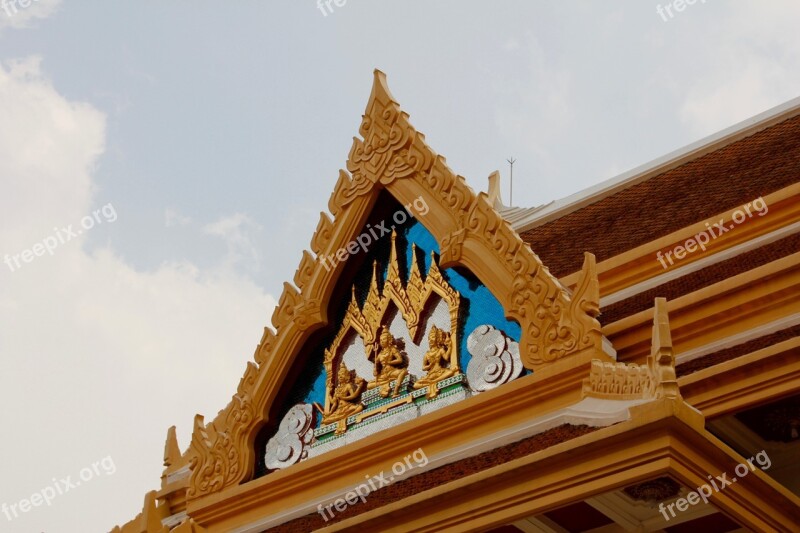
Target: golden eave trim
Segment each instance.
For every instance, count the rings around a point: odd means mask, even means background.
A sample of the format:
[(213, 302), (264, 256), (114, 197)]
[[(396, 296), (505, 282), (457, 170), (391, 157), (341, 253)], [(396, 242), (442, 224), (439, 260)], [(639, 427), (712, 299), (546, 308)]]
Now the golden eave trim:
[(319, 456), (308, 459), (289, 468), (189, 503), (189, 514), (201, 523), (214, 523), (257, 507), (273, 505), (276, 510), (282, 508), (282, 498), (305, 501), (340, 489), (352, 481), (358, 481), (368, 474), (373, 475), (416, 448), (423, 447), (429, 455), (456, 448), (463, 439), (477, 439), (517, 425), (520, 417), (532, 419), (577, 403), (581, 399), (582, 381), (589, 373), (591, 359), (608, 356), (589, 350), (570, 358), (558, 361), (553, 365), (500, 387), (465, 400)]
[(756, 405), (773, 401), (800, 391), (800, 337), (795, 337), (705, 369), (678, 378), (679, 385), (686, 401), (701, 411), (706, 418), (714, 418), (747, 409)]
[[(695, 487), (707, 482), (708, 473), (731, 471), (743, 459), (693, 421), (696, 413), (683, 402), (663, 400), (640, 406), (640, 415), (627, 422), (604, 428), (532, 454), (436, 487), (329, 526), (325, 531), (361, 531), (380, 524), (383, 531), (457, 532), (475, 528), (488, 529), (534, 514), (539, 514), (604, 492), (663, 475), (670, 475), (689, 487)], [(722, 510), (756, 531), (787, 527), (800, 520), (800, 500), (764, 473), (757, 470), (739, 483), (734, 491), (716, 493), (710, 500)]]
[[(800, 291), (800, 252), (798, 252), (677, 298), (668, 302), (672, 326), (672, 333), (676, 357), (689, 350), (729, 336), (734, 331), (756, 327), (790, 315), (794, 312)], [(620, 360), (639, 362), (646, 355), (650, 339), (650, 326), (653, 316), (651, 308), (604, 326), (602, 332), (613, 344)]]

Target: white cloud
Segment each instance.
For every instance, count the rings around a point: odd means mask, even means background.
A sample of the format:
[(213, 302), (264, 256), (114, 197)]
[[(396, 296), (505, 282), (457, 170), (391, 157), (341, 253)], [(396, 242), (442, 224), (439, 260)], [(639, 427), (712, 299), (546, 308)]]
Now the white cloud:
[(176, 210), (169, 208), (165, 209), (165, 227), (185, 226), (190, 225), (192, 221), (191, 217), (182, 215)]
[(223, 263), (228, 268), (239, 266), (252, 270), (257, 269), (259, 262), (259, 254), (250, 236), (250, 232), (261, 230), (261, 226), (248, 216), (241, 213), (237, 213), (223, 218), (203, 227), (204, 232), (210, 235), (221, 237), (226, 243), (228, 250)]
[[(776, 0), (766, 9), (759, 3), (728, 3), (729, 14), (709, 29), (704, 46), (694, 51), (695, 61), (702, 57), (703, 71), (688, 88), (687, 95), (680, 111), (680, 117), (696, 135), (707, 135), (764, 111), (785, 101), (800, 95), (800, 33), (796, 29), (800, 16), (800, 4), (793, 0)], [(707, 48), (718, 52), (714, 55), (703, 50)]]
[(5, 27), (18, 29), (30, 27), (35, 20), (47, 18), (56, 12), (62, 0), (0, 0), (0, 32)]
[(87, 104), (64, 101), (40, 73), (40, 57), (31, 57), (26, 59), (9, 62), (6, 69), (0, 63), (0, 116), (4, 117), (0, 125), (0, 173), (2, 177), (4, 194), (0, 195), (0, 239), (6, 252), (27, 246), (53, 232), (53, 227), (78, 221), (91, 208), (91, 168), (105, 146), (105, 123), (103, 115)]
[[(158, 487), (164, 438), (169, 425), (177, 424), (182, 448), (188, 445), (193, 415), (198, 412), (210, 419), (229, 401), (275, 304), (275, 299), (235, 270), (233, 258), (207, 271), (187, 262), (165, 263), (151, 272), (138, 271), (110, 249), (86, 250), (85, 234), (57, 248), (52, 256), (37, 257), (14, 272), (0, 263), (0, 403), (0, 427), (4, 428), (4, 457), (15, 458), (0, 465), (0, 502), (15, 503), (50, 484), (53, 477), (76, 476), (81, 468), (110, 455), (117, 469), (113, 476), (102, 477), (59, 497), (51, 507), (36, 508), (14, 520), (12, 530), (105, 530), (136, 516), (146, 491)], [(0, 213), (0, 254), (15, 254), (54, 233), (54, 228), (76, 223), (93, 209), (92, 172), (105, 146), (105, 115), (87, 104), (70, 102), (56, 92), (34, 58), (0, 66)], [(206, 231), (227, 239), (234, 259), (256, 253), (246, 234), (254, 224), (241, 213), (208, 226)], [(122, 212), (115, 224), (126, 224)]]

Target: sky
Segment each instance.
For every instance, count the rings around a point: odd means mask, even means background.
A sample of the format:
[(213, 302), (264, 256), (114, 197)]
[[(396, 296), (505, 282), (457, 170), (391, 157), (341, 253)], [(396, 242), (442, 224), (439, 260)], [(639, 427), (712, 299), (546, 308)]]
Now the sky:
[[(188, 446), (195, 412), (209, 420), (227, 404), (270, 318), (284, 281), (291, 280), (345, 162), (370, 92), (373, 68), (384, 70), (395, 97), (427, 141), (476, 190), (485, 190), (490, 172), (501, 170), (504, 197), (508, 202), (507, 158), (515, 157), (513, 204), (532, 207), (578, 192), (800, 95), (800, 3), (793, 0), (698, 0), (678, 11), (674, 1), (582, 1), (348, 0), (321, 10), (315, 0), (125, 2), (118, 0), (0, 0), (0, 257), (0, 441), (0, 532), (104, 532), (138, 514), (146, 492), (159, 487), (166, 430), (176, 424), (180, 447)], [(39, 505), (21, 510), (22, 499)]]

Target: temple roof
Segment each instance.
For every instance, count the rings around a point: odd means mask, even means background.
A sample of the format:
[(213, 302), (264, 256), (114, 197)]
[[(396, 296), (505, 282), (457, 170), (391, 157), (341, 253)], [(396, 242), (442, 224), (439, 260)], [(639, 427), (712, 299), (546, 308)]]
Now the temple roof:
[[(800, 97), (623, 174), (560, 200), (529, 208), (510, 207), (500, 204), (495, 207), (538, 255), (554, 275), (561, 278), (580, 269), (583, 251), (589, 251), (602, 261), (684, 227), (778, 190), (795, 182), (800, 169)], [(730, 187), (730, 179), (736, 180), (737, 187)], [(667, 211), (670, 217), (658, 216)]]

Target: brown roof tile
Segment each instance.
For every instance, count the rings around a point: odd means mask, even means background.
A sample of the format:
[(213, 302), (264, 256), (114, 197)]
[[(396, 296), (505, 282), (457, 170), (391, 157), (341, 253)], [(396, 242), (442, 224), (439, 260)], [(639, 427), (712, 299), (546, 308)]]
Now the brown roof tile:
[(521, 233), (523, 240), (528, 243), (554, 275), (561, 277), (580, 270), (584, 250), (594, 253), (599, 262), (695, 223), (702, 221), (797, 182), (800, 175), (800, 115), (784, 121), (619, 192), (543, 225)]

